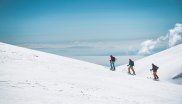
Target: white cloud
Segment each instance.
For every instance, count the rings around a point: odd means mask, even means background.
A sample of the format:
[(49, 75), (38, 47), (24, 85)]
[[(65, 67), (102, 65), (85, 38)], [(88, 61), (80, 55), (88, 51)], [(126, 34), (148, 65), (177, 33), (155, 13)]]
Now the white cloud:
[(140, 49), (138, 53), (141, 54), (151, 54), (151, 50), (154, 49), (157, 43), (157, 41), (153, 40), (147, 40), (141, 43), (142, 48)]
[(169, 31), (168, 38), (169, 36), (169, 47), (175, 46), (176, 45), (182, 43), (182, 24), (176, 24), (175, 28), (170, 30)]
[(163, 46), (172, 47), (174, 46), (182, 43), (182, 24), (177, 23), (174, 28), (169, 30), (169, 31), (165, 36), (161, 36), (155, 40), (147, 40), (141, 43), (141, 47), (139, 51), (138, 50), (138, 54), (151, 54), (154, 49), (159, 48)]

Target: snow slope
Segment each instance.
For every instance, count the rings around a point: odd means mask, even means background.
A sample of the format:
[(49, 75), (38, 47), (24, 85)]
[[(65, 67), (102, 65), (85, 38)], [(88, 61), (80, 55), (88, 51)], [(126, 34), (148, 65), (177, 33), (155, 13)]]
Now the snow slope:
[(115, 71), (115, 72), (108, 70), (108, 68), (94, 64), (60, 56), (32, 50), (11, 45), (2, 43), (0, 43), (0, 104), (182, 104), (182, 94), (181, 85), (160, 81), (159, 82), (153, 81), (150, 79), (134, 76), (130, 76), (126, 74)]
[[(149, 70), (152, 68), (151, 64), (153, 63), (159, 67), (158, 74), (160, 78), (160, 80), (171, 81), (180, 84), (182, 84), (182, 44), (176, 46), (163, 51), (150, 56), (146, 57), (142, 59), (138, 60), (135, 61), (135, 68), (137, 75), (137, 76), (146, 77), (152, 77), (152, 75)], [(121, 70), (125, 69), (126, 71), (126, 65), (121, 65), (123, 66), (119, 66), (118, 69)]]

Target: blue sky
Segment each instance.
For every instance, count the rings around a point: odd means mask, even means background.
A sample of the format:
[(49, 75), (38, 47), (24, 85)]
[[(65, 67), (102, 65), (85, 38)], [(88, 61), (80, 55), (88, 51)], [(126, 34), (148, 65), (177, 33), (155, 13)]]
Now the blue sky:
[(15, 41), (53, 41), (76, 40), (99, 40), (97, 39), (105, 40), (109, 40), (118, 39), (122, 40), (154, 38), (166, 34), (169, 29), (173, 27), (176, 22), (182, 22), (182, 2), (179, 0), (1, 0), (0, 3), (0, 41), (12, 43)]

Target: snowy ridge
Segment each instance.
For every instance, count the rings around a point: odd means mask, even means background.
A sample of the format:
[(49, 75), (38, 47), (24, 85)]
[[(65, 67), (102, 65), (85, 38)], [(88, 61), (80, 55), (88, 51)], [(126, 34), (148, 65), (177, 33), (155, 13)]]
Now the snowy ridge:
[(131, 76), (115, 71), (117, 72), (110, 71), (109, 69), (102, 66), (86, 62), (64, 57), (46, 53), (32, 50), (11, 45), (3, 43), (0, 43), (0, 104), (147, 104), (182, 104), (182, 94), (181, 85), (160, 81), (159, 82), (153, 81), (153, 80), (135, 76)]
[[(149, 70), (151, 69), (151, 65), (152, 63), (156, 64), (159, 68), (158, 73), (161, 81), (162, 80), (175, 82), (181, 84), (182, 84), (182, 79), (181, 75), (182, 71), (182, 63), (181, 65), (182, 59), (182, 44), (176, 46), (163, 51), (150, 56), (146, 57), (142, 59), (138, 60), (135, 61), (135, 69), (138, 77), (139, 76), (144, 77), (148, 77), (152, 76)], [(119, 70), (124, 70), (122, 69), (126, 68), (126, 65), (123, 65), (118, 67)]]

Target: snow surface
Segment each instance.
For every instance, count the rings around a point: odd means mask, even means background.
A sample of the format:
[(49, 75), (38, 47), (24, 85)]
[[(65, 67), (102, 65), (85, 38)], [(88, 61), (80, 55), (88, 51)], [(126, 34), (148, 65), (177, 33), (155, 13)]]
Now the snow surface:
[[(120, 70), (125, 66), (118, 67), (118, 71), (110, 71), (109, 68), (102, 66), (82, 61), (55, 55), (19, 47), (3, 43), (0, 43), (0, 104), (182, 104), (182, 85), (171, 83), (166, 80), (162, 81), (154, 81), (143, 76), (141, 71), (139, 75), (139, 68), (137, 71), (138, 76), (131, 76)], [(168, 59), (167, 64), (171, 63), (170, 68), (175, 62), (175, 65), (181, 63), (177, 60), (174, 60)], [(143, 59), (146, 63), (141, 65), (147, 65), (150, 61)], [(182, 57), (177, 55), (170, 56), (173, 57), (178, 58)], [(156, 58), (165, 57), (157, 55)], [(159, 64), (160, 60), (153, 62)], [(159, 66), (161, 71), (164, 67)], [(139, 61), (135, 64), (140, 64), (140, 59)], [(173, 73), (178, 73), (176, 69)], [(163, 79), (162, 74), (160, 74), (162, 80)], [(139, 67), (136, 65), (138, 69)]]
[[(153, 63), (159, 67), (158, 72), (158, 74), (160, 78), (160, 80), (167, 81), (176, 82), (174, 83), (182, 84), (182, 44), (181, 44), (174, 47), (170, 48), (166, 50), (155, 54), (144, 58), (139, 60), (136, 60), (135, 63), (135, 69), (137, 76), (146, 77), (152, 77), (150, 70), (152, 67), (151, 63), (152, 64)], [(118, 70), (127, 70), (126, 65), (123, 65), (118, 67)]]

